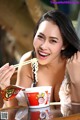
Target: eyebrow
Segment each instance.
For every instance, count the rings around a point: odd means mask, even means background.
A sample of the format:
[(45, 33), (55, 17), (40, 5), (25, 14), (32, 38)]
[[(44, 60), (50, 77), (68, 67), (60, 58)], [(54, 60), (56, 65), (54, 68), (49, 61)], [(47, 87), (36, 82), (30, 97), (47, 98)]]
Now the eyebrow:
[(51, 37), (49, 38), (59, 40), (57, 37)]
[(44, 34), (40, 32), (39, 34), (40, 34), (45, 37), (45, 35)]
[[(57, 37), (50, 37), (48, 38), (59, 40)], [(44, 34), (40, 32), (39, 34), (40, 34), (45, 37), (45, 35)]]

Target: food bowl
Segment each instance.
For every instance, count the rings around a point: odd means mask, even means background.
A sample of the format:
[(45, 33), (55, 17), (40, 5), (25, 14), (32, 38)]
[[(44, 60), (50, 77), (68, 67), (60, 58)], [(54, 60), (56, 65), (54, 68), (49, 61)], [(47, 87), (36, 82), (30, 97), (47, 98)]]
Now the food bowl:
[(41, 87), (37, 87), (29, 88), (25, 89), (24, 93), (26, 98), (27, 103), (28, 101), (29, 108), (39, 108), (49, 106), (51, 93), (51, 88), (53, 87), (49, 86), (39, 86)]

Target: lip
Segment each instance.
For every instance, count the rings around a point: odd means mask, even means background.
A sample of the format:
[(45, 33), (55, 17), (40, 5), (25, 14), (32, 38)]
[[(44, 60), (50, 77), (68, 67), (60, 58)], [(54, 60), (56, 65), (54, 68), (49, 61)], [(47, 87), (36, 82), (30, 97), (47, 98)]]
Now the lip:
[(38, 50), (37, 52), (39, 59), (44, 60), (48, 58), (50, 54), (46, 52), (42, 51), (40, 51)]
[(47, 52), (42, 50), (38, 50), (38, 53), (49, 55), (50, 53)]
[(38, 53), (45, 55), (49, 55), (49, 53), (42, 51), (38, 51)]

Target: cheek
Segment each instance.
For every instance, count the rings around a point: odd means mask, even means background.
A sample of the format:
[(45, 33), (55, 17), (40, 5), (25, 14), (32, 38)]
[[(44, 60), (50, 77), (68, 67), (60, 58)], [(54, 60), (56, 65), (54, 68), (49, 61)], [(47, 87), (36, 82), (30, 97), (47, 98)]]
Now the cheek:
[(60, 53), (62, 49), (63, 45), (62, 44), (58, 44), (54, 47), (53, 47), (52, 51)]
[(34, 38), (33, 45), (34, 49), (35, 48), (39, 47), (40, 43), (38, 39)]
[(63, 46), (61, 45), (59, 46), (57, 46), (57, 50), (60, 51), (61, 51)]
[(37, 42), (34, 38), (33, 45), (34, 49), (35, 48), (37, 44)]

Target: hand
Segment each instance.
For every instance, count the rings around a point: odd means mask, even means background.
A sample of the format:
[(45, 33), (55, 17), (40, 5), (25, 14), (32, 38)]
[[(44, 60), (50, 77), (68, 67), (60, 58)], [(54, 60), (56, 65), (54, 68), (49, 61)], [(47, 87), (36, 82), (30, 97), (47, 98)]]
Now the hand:
[(79, 85), (80, 83), (80, 52), (79, 51), (73, 55), (67, 62), (67, 70), (70, 77), (71, 82), (75, 85)]
[(6, 64), (0, 68), (0, 85), (1, 89), (5, 89), (6, 87), (10, 85), (10, 79), (12, 76), (15, 70), (14, 66), (12, 64), (10, 67), (8, 62), (7, 64)]

